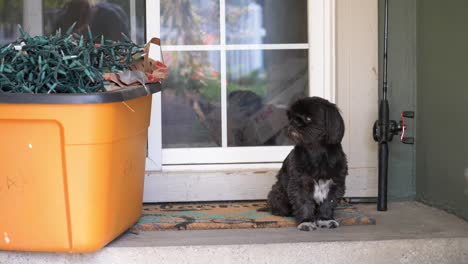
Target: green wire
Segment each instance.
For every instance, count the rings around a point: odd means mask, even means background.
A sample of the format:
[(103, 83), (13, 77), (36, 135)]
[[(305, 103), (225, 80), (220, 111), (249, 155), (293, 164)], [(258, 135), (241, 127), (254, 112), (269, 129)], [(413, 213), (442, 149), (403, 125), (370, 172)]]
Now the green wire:
[(64, 35), (60, 28), (53, 35), (32, 37), (19, 26), (18, 27), (21, 37), (11, 43), (0, 46), (0, 93), (79, 93), (104, 92), (107, 84), (102, 77), (104, 73), (128, 70), (134, 61), (143, 55), (143, 47), (137, 45), (122, 33), (123, 41), (119, 42), (108, 40), (102, 35), (94, 37), (88, 26), (87, 38), (72, 32), (76, 24), (75, 22), (71, 27), (66, 30)]

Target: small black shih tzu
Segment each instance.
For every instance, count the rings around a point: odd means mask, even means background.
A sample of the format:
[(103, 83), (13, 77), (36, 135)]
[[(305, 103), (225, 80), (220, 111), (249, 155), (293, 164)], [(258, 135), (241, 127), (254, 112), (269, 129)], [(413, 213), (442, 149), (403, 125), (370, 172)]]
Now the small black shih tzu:
[(336, 105), (324, 99), (317, 97), (298, 99), (287, 112), (289, 121), (288, 136), (295, 144), (294, 149), (289, 153), (277, 175), (277, 182), (273, 185), (268, 197), (268, 207), (274, 215), (286, 216), (293, 215), (298, 223), (297, 229), (304, 231), (312, 231), (318, 227), (325, 228), (335, 228), (339, 226), (338, 222), (334, 219), (334, 210), (345, 192), (345, 178), (348, 173), (347, 158), (342, 149), (341, 143), (344, 133), (344, 122)]

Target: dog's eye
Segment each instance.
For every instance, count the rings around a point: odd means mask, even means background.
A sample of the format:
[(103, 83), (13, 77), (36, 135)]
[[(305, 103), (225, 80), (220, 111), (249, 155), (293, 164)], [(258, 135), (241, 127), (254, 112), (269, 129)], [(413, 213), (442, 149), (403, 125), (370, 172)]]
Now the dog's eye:
[(312, 120), (312, 118), (310, 117), (306, 117), (305, 120), (307, 123), (311, 122)]

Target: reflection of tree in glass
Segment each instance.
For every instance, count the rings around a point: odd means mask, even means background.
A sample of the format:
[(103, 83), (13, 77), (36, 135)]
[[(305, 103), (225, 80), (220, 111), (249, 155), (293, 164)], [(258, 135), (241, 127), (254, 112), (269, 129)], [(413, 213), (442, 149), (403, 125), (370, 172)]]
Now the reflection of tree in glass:
[[(165, 57), (169, 70), (169, 75), (165, 82), (165, 88), (175, 90), (177, 94), (184, 96), (188, 101), (200, 120), (205, 120), (205, 115), (202, 105), (208, 102), (213, 103), (219, 102), (220, 96), (219, 73), (212, 66), (207, 52), (174, 52), (170, 53), (166, 53)], [(167, 38), (162, 40), (163, 44), (170, 45), (191, 44), (195, 43), (200, 44), (210, 44), (215, 37), (208, 34), (204, 34), (202, 28), (202, 18), (197, 11), (193, 1), (187, 0), (169, 0), (165, 1), (161, 1), (161, 27), (168, 30)], [(219, 1), (215, 1), (215, 5), (214, 10), (219, 10)]]
[(219, 1), (207, 0), (161, 0), (161, 27), (163, 39), (162, 38), (163, 45), (190, 45), (213, 44), (219, 40)]
[[(195, 12), (190, 0), (170, 0), (161, 2), (161, 12), (163, 15), (161, 18), (161, 26), (164, 27), (169, 28), (171, 33), (171, 37), (163, 41), (167, 45), (174, 45), (182, 43), (199, 43), (201, 40), (201, 35), (196, 33), (200, 32), (201, 17)], [(190, 29), (186, 28), (190, 24)], [(184, 14), (182, 16), (177, 14)]]
[[(204, 93), (204, 89), (215, 83), (219, 85), (219, 72), (213, 69), (208, 59), (208, 52), (198, 52), (194, 51), (192, 52), (177, 52), (165, 53), (165, 60), (168, 65), (170, 73), (167, 79), (165, 80), (166, 88), (175, 90), (180, 94), (186, 92), (191, 92)], [(209, 98), (215, 100), (215, 98)]]
[[(170, 89), (175, 89), (179, 94), (189, 92), (201, 93), (204, 88), (210, 87), (209, 82), (219, 80), (218, 73), (213, 69), (206, 53), (196, 52), (173, 52), (170, 58), (166, 58), (169, 68), (169, 77), (166, 81), (166, 87)], [(191, 43), (204, 43), (205, 36), (203, 36), (201, 27), (202, 17), (197, 13), (194, 5), (191, 0), (168, 0), (166, 1), (161, 1), (161, 13), (163, 14), (161, 18), (161, 26), (168, 29), (170, 33), (168, 34), (167, 39), (161, 41), (167, 45), (173, 45)], [(219, 1), (215, 1), (218, 8), (214, 9), (219, 10)]]
[[(230, 3), (227, 7), (226, 18), (226, 31), (229, 32), (236, 33), (232, 35), (245, 34), (247, 33), (245, 32), (240, 32), (240, 30), (246, 29), (239, 26), (241, 19), (247, 15), (249, 11), (249, 6), (247, 6), (235, 5), (234, 3)], [(242, 39), (242, 36), (232, 36), (231, 34), (227, 34), (227, 42), (230, 43), (230, 39)], [(253, 43), (249, 43), (247, 44), (251, 44)]]
[(187, 102), (197, 115), (201, 122), (205, 120), (208, 109), (211, 109), (213, 104), (219, 106), (220, 98), (220, 79), (219, 72), (213, 69), (208, 59), (208, 52), (202, 51), (193, 51), (191, 52), (166, 52), (164, 56), (169, 69), (168, 77), (163, 83), (164, 91), (172, 90), (178, 95), (184, 97)]

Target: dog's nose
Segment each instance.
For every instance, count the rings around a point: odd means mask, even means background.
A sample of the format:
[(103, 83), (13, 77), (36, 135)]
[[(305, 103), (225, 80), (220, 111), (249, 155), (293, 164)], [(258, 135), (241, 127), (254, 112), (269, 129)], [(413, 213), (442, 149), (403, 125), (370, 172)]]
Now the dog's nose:
[(289, 138), (295, 142), (300, 141), (301, 137), (301, 135), (293, 126), (289, 126), (287, 130), (287, 134)]
[(293, 130), (290, 132), (290, 134), (291, 136), (297, 138), (299, 137), (299, 133)]

